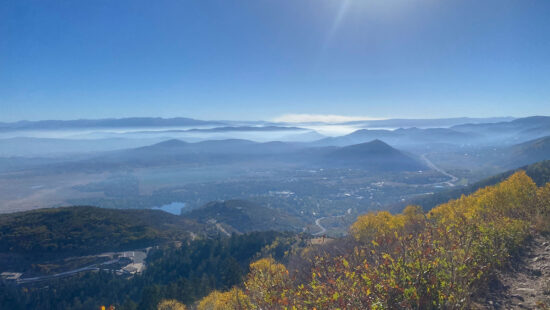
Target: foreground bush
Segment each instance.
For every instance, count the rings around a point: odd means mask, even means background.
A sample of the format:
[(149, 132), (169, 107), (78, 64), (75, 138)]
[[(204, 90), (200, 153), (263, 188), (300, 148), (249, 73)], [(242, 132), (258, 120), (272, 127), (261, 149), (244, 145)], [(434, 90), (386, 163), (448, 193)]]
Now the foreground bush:
[(164, 300), (157, 306), (157, 310), (186, 310), (186, 309), (185, 305), (181, 303), (176, 300)]

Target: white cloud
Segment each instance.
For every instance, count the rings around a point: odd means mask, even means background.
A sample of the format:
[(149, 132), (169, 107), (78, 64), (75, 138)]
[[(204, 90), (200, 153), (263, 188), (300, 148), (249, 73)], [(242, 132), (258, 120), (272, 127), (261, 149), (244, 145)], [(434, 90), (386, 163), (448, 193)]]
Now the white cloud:
[(350, 116), (327, 114), (284, 114), (284, 115), (277, 117), (272, 120), (275, 122), (298, 123), (312, 123), (316, 122), (325, 123), (341, 123), (345, 122), (356, 121), (377, 120), (377, 118), (368, 117), (364, 116)]

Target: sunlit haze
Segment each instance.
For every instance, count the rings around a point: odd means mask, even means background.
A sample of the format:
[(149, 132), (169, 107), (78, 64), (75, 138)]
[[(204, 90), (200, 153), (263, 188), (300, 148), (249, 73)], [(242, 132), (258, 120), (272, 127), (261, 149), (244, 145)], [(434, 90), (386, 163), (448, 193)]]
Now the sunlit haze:
[(112, 310), (407, 309), (550, 309), (550, 0), (0, 0), (0, 309), (5, 310)]

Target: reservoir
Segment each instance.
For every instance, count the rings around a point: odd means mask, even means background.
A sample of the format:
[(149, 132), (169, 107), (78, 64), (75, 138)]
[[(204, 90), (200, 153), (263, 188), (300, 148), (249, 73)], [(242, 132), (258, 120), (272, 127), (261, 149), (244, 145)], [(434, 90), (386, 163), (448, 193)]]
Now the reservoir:
[(173, 203), (163, 205), (158, 207), (154, 207), (153, 209), (159, 209), (172, 214), (177, 215), (181, 215), (181, 209), (185, 207), (185, 203), (183, 202), (171, 202)]

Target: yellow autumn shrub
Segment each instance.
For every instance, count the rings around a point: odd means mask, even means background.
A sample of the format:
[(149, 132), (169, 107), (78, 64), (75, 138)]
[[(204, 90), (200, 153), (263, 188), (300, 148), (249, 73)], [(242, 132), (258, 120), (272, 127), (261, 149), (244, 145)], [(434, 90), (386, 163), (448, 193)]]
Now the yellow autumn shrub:
[(393, 215), (389, 212), (385, 211), (379, 211), (359, 216), (355, 223), (350, 227), (350, 232), (357, 241), (368, 242), (389, 237), (394, 236), (395, 232), (399, 231), (404, 228), (405, 222), (405, 217), (401, 215)]
[(285, 299), (285, 296), (290, 284), (290, 280), (288, 271), (284, 265), (278, 263), (271, 258), (264, 258), (250, 264), (250, 270), (245, 283), (245, 287), (252, 301), (257, 304), (267, 306), (277, 304)]
[(255, 309), (251, 303), (249, 297), (240, 289), (235, 287), (230, 290), (225, 292), (214, 291), (200, 301), (197, 307), (197, 310), (248, 310)]
[(159, 303), (157, 307), (157, 310), (186, 310), (186, 306), (178, 301), (173, 299), (171, 300), (164, 300)]

